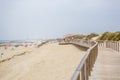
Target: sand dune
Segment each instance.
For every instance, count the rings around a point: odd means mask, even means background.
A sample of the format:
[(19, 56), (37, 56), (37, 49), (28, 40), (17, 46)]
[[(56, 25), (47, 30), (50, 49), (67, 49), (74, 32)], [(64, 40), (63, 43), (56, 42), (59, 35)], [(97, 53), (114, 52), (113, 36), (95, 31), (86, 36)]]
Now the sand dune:
[[(70, 80), (71, 77), (74, 72), (74, 71), (78, 65), (81, 59), (84, 55), (85, 52), (76, 47), (72, 45), (58, 45), (58, 43), (49, 43), (44, 45), (39, 48), (34, 48), (34, 47), (26, 49), (28, 50), (22, 49), (23, 50), (28, 51), (30, 50), (29, 54), (27, 54), (29, 52), (26, 52), (26, 54), (20, 56), (17, 56), (13, 58), (8, 61), (6, 61), (2, 63), (0, 63), (0, 80)], [(16, 50), (15, 52), (14, 50), (14, 54), (16, 54), (18, 53), (20, 49)], [(9, 54), (12, 51), (8, 51)]]

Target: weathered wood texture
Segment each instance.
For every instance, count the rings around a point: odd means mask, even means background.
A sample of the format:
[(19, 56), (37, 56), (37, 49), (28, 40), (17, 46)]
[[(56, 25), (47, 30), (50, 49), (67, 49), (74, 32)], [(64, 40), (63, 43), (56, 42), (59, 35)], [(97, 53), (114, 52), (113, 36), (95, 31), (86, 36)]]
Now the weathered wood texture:
[(71, 43), (80, 45), (84, 46), (84, 42), (86, 47), (88, 43), (88, 46), (92, 46), (88, 48), (90, 49), (88, 49), (86, 54), (83, 58), (79, 64), (72, 77), (71, 80), (88, 80), (90, 75), (91, 75), (91, 72), (97, 57), (98, 50), (98, 46), (96, 42), (92, 43), (94, 42), (90, 41), (92, 42), (88, 41), (89, 42), (85, 41), (81, 40), (83, 41), (74, 41)]
[(70, 43), (79, 45), (85, 47), (89, 47), (89, 49), (88, 49), (86, 54), (85, 55), (76, 69), (71, 79), (72, 80), (120, 80), (120, 53), (119, 55), (120, 51), (120, 42), (115, 42), (111, 41), (113, 42), (107, 41), (98, 41), (98, 44), (93, 41), (79, 40), (71, 40), (68, 42), (63, 42), (66, 43)]
[(109, 48), (115, 50), (116, 52), (120, 52), (120, 41), (98, 41), (99, 45), (98, 43), (98, 46), (104, 48), (102, 47), (106, 48)]
[(91, 75), (91, 72), (97, 57), (98, 50), (98, 46), (97, 42), (93, 41), (83, 40), (77, 39), (73, 39), (71, 40), (67, 41), (69, 40), (66, 41), (66, 40), (61, 41), (60, 44), (72, 44), (84, 47), (89, 48), (86, 53), (82, 60), (80, 62), (73, 75), (71, 79), (72, 80), (88, 80), (90, 75)]
[(120, 80), (120, 54), (115, 51), (115, 50), (108, 48), (99, 48), (98, 56), (96, 61), (91, 75), (89, 79), (92, 80)]

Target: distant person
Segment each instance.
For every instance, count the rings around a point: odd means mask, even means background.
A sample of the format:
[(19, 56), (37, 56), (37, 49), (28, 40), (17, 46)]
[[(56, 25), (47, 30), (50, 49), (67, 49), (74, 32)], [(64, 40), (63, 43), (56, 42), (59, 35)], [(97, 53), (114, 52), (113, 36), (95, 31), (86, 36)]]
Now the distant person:
[(7, 49), (6, 45), (4, 48), (5, 49)]
[(1, 54), (1, 59), (3, 57), (4, 53), (1, 53), (0, 56)]

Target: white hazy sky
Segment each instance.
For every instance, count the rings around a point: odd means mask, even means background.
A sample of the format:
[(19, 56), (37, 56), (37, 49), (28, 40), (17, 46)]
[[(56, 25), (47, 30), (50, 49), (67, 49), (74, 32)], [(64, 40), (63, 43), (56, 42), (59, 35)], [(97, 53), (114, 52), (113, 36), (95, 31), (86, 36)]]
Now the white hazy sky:
[(29, 39), (37, 39), (54, 38), (61, 37), (66, 34), (88, 34), (92, 32), (101, 33), (107, 31), (120, 31), (120, 0), (0, 0), (0, 40), (10, 40)]

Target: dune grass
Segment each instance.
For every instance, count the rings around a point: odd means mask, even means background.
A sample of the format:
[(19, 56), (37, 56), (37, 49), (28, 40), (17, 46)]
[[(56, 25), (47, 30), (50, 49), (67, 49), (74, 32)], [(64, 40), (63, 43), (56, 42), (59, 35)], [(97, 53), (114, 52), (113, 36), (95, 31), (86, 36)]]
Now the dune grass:
[(106, 32), (101, 35), (97, 40), (102, 40), (115, 41), (120, 41), (120, 31), (116, 31), (118, 32)]

